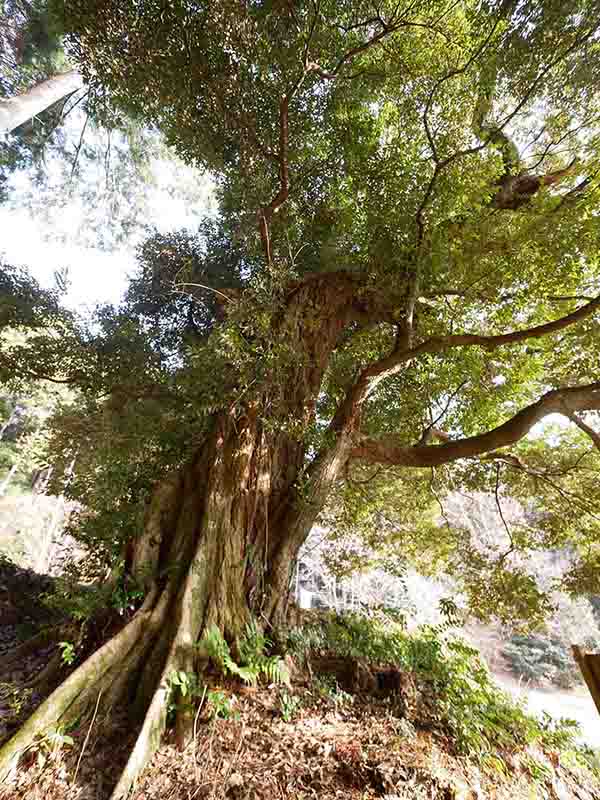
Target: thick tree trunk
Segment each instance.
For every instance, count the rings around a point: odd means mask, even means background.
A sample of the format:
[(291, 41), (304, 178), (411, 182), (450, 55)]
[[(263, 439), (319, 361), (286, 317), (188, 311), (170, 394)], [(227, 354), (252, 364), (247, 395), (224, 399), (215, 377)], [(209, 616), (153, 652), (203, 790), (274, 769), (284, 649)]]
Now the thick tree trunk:
[[(113, 799), (124, 797), (159, 744), (166, 720), (171, 675), (175, 670), (200, 671), (203, 658), (197, 646), (207, 628), (216, 625), (233, 643), (251, 617), (275, 629), (285, 616), (290, 578), (299, 550), (345, 464), (352, 445), (351, 424), (335, 427), (330, 440), (312, 460), (307, 456), (306, 427), (314, 421), (315, 402), (330, 355), (343, 328), (358, 311), (352, 305), (355, 287), (352, 277), (340, 284), (327, 276), (309, 280), (291, 291), (287, 299), (287, 311), (278, 322), (282, 340), (293, 344), (277, 375), (240, 410), (221, 413), (212, 419), (206, 438), (190, 463), (169, 475), (157, 486), (146, 513), (144, 528), (127, 558), (126, 569), (147, 590), (144, 603), (128, 624), (94, 653), (53, 692), (10, 741), (0, 749), (0, 780), (9, 773), (40, 732), (80, 717), (95, 706), (100, 694), (100, 708), (106, 711), (115, 706), (130, 708), (141, 721), (141, 729), (127, 764), (113, 792)], [(189, 737), (192, 720), (182, 712), (176, 720), (177, 739), (182, 743)], [(363, 313), (370, 296), (363, 296), (358, 313)], [(263, 422), (268, 408), (269, 424)]]
[[(233, 642), (253, 615), (265, 624), (276, 626), (285, 612), (290, 576), (299, 548), (321, 507), (324, 488), (338, 468), (335, 456), (321, 466), (313, 494), (299, 499), (288, 486), (284, 499), (275, 488), (297, 472), (293, 442), (282, 434), (268, 439), (255, 413), (234, 420), (223, 416), (214, 420), (213, 428), (194, 460), (184, 468), (168, 476), (156, 489), (147, 511), (144, 529), (128, 562), (128, 571), (147, 588), (147, 595), (141, 608), (121, 631), (88, 658), (48, 698), (0, 752), (0, 780), (8, 775), (38, 733), (82, 717), (100, 697), (100, 708), (107, 712), (114, 706), (129, 707), (143, 723), (135, 746), (113, 793), (113, 798), (123, 798), (158, 746), (166, 723), (170, 677), (175, 670), (197, 673), (203, 662), (197, 645), (205, 630), (214, 624)], [(183, 713), (176, 721), (177, 739), (184, 743), (189, 736), (192, 719)], [(272, 473), (272, 464), (278, 463), (277, 474)]]
[(45, 110), (55, 103), (83, 86), (83, 79), (77, 70), (73, 69), (66, 72), (55, 75), (31, 88), (22, 94), (14, 97), (0, 99), (0, 134), (9, 133), (31, 118)]

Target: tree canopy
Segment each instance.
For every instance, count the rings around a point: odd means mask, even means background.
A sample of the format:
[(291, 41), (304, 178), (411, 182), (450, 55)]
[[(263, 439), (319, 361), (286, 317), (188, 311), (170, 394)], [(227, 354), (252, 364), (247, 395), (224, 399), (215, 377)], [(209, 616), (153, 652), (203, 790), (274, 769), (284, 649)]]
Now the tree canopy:
[[(600, 408), (599, 124), (600, 6), (595, 0), (545, 0), (373, 2), (369, 0), (286, 2), (110, 2), (64, 0), (60, 11), (71, 57), (81, 70), (101, 113), (118, 113), (158, 129), (182, 160), (213, 171), (220, 209), (195, 235), (154, 233), (139, 249), (139, 267), (122, 308), (100, 308), (88, 326), (69, 319), (57, 336), (25, 341), (7, 349), (12, 363), (38, 364), (40, 376), (78, 386), (80, 399), (57, 420), (52, 452), (66, 464), (78, 461), (68, 492), (83, 505), (79, 532), (148, 589), (138, 616), (76, 671), (0, 754), (0, 771), (39, 725), (60, 718), (73, 697), (84, 703), (91, 673), (115, 696), (135, 669), (144, 673), (136, 693), (147, 716), (114, 797), (123, 797), (165, 727), (165, 682), (172, 669), (188, 670), (195, 662), (192, 646), (212, 622), (233, 640), (253, 612), (275, 627), (284, 615), (290, 568), (319, 513), (392, 543), (423, 563), (440, 561), (459, 574), (480, 613), (520, 617), (547, 611), (547, 598), (513, 554), (536, 547), (571, 547), (575, 556), (564, 582), (572, 591), (598, 591), (599, 547), (597, 419)], [(492, 492), (509, 544), (483, 553), (457, 525), (435, 526), (435, 508), (449, 491), (468, 488)], [(502, 516), (502, 495), (509, 491), (526, 506), (527, 523), (510, 527)], [(535, 434), (549, 415), (558, 415), (570, 426)]]
[[(272, 417), (306, 440), (305, 470), (344, 425), (343, 416), (355, 415), (346, 485), (336, 499), (371, 514), (381, 536), (381, 516), (367, 497), (396, 496), (395, 514), (412, 503), (424, 521), (447, 491), (459, 485), (518, 493), (537, 519), (521, 543), (524, 548), (595, 541), (598, 521), (593, 486), (599, 462), (590, 439), (574, 428), (556, 433), (560, 446), (525, 435), (548, 414), (585, 411), (598, 406), (598, 179), (598, 6), (584, 1), (567, 11), (561, 3), (398, 3), (198, 4), (91, 4), (65, 3), (64, 20), (72, 52), (92, 87), (111, 105), (157, 126), (184, 159), (212, 169), (219, 184), (220, 217), (195, 237), (155, 235), (140, 250), (140, 269), (121, 312), (101, 312), (103, 330), (129, 352), (133, 338), (143, 336), (145, 356), (127, 359), (127, 376), (115, 370), (109, 345), (104, 346), (104, 372), (92, 361), (94, 406), (107, 419), (98, 384), (118, 398), (123, 490), (131, 494), (130, 481), (150, 483), (148, 447), (179, 462), (211, 412), (268, 390)], [(304, 280), (349, 296), (337, 309), (317, 309), (314, 315), (338, 314), (341, 331), (324, 371), (313, 415), (279, 402), (292, 353), (278, 319)], [(457, 570), (497, 578), (499, 596), (509, 585), (497, 558), (487, 564), (453, 533)], [(81, 498), (90, 506), (107, 497), (117, 463), (99, 448), (94, 455), (113, 476), (105, 485), (95, 478)], [(102, 436), (88, 408), (88, 436)], [(363, 479), (375, 473), (372, 487), (351, 480), (354, 472)], [(517, 599), (528, 575), (510, 591)], [(398, 467), (419, 470), (410, 480)]]

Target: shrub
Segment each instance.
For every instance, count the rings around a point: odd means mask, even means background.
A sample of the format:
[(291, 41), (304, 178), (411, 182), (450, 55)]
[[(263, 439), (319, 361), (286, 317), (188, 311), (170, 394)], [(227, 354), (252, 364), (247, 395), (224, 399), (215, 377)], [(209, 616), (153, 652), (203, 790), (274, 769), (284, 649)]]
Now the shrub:
[(236, 697), (232, 696), (228, 696), (225, 692), (218, 690), (213, 690), (208, 692), (207, 697), (207, 702), (211, 717), (223, 719), (227, 720), (232, 719), (238, 719), (239, 713), (235, 708)]
[(513, 635), (502, 652), (511, 669), (518, 677), (528, 681), (537, 682), (547, 682), (563, 688), (570, 688), (580, 682), (579, 670), (572, 657), (570, 652), (562, 641), (555, 636), (529, 635)]
[(371, 619), (356, 613), (342, 615), (338, 614), (329, 615), (316, 622), (289, 630), (285, 644), (287, 649), (302, 660), (312, 653), (332, 653), (340, 657), (361, 658), (374, 663), (396, 663), (405, 661), (407, 637), (401, 625), (387, 621), (382, 617)]

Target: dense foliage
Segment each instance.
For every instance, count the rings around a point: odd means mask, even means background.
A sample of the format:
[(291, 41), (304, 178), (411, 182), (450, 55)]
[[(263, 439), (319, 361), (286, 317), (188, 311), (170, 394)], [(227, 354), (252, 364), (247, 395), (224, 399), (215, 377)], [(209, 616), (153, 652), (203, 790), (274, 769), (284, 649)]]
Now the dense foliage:
[[(154, 233), (138, 250), (139, 269), (120, 308), (101, 307), (86, 321), (70, 316), (2, 347), (3, 364), (77, 389), (75, 402), (57, 413), (47, 453), (58, 475), (72, 469), (67, 495), (81, 505), (77, 533), (111, 572), (107, 587), (140, 590), (126, 625), (82, 662), (0, 751), (0, 776), (7, 773), (40, 732), (101, 704), (125, 703), (138, 709), (144, 720), (112, 798), (124, 798), (161, 739), (170, 706), (192, 686), (183, 676), (201, 671), (197, 647), (211, 631), (230, 647), (253, 617), (277, 631), (285, 621), (291, 569), (320, 514), (342, 528), (415, 562), (458, 574), (471, 608), (483, 617), (542, 619), (551, 610), (553, 586), (540, 585), (526, 556), (532, 549), (571, 550), (558, 581), (571, 592), (598, 593), (600, 463), (599, 312), (600, 7), (597, 0), (507, 0), (415, 1), (321, 0), (298, 3), (64, 0), (55, 6), (70, 56), (90, 88), (90, 108), (100, 119), (131, 119), (158, 130), (183, 161), (214, 173), (219, 209), (194, 235)], [(434, 677), (451, 731), (472, 750), (486, 751), (492, 731), (509, 745), (530, 728), (498, 697), (464, 648), (441, 657), (437, 639), (412, 654)], [(445, 513), (444, 499), (464, 488), (492, 495), (505, 534), (487, 541)], [(194, 716), (183, 706), (174, 710), (176, 737), (183, 746), (193, 734)], [(509, 492), (521, 503), (522, 515), (512, 520), (504, 513)], [(561, 415), (561, 428), (539, 430), (551, 414)]]
[[(62, 45), (59, 19), (53, 12), (52, 4), (35, 0), (31, 3), (18, 0), (7, 0), (0, 7), (0, 97), (10, 97), (53, 74), (65, 69), (66, 61)], [(11, 173), (29, 166), (43, 151), (50, 139), (55, 139), (52, 144), (61, 147), (60, 132), (54, 136), (69, 98), (65, 98), (47, 110), (37, 118), (24, 126), (24, 130), (2, 142), (0, 153), (0, 200), (6, 200), (6, 186)]]
[[(139, 268), (122, 309), (99, 308), (91, 324), (64, 339), (55, 377), (79, 386), (79, 405), (58, 418), (50, 458), (67, 465), (76, 451), (78, 471), (69, 491), (85, 508), (79, 534), (114, 559), (134, 532), (154, 481), (167, 469), (182, 463), (202, 439), (213, 412), (242, 413), (243, 404), (267, 396), (265, 426), (283, 427), (306, 443), (305, 469), (331, 440), (333, 420), (362, 373), (408, 345), (417, 351), (376, 384), (361, 405), (361, 436), (406, 445), (459, 438), (491, 429), (550, 389), (595, 381), (600, 354), (595, 294), (598, 290), (597, 158), (598, 130), (596, 4), (582, 1), (568, 11), (554, 3), (381, 6), (375, 12), (369, 3), (297, 4), (294, 8), (248, 5), (127, 4), (69, 2), (60, 10), (72, 55), (80, 64), (100, 105), (158, 126), (183, 158), (214, 170), (220, 189), (220, 216), (196, 234), (154, 234), (139, 250)], [(494, 454), (406, 472), (405, 467), (350, 462), (323, 517), (339, 532), (360, 533), (369, 545), (399, 550), (423, 570), (451, 569), (486, 615), (507, 619), (548, 614), (549, 597), (514, 553), (570, 547), (574, 557), (563, 583), (572, 592), (595, 591), (599, 456), (589, 439), (573, 425)], [(348, 324), (328, 364), (312, 420), (290, 412), (286, 401), (288, 367), (298, 356), (276, 332), (290, 293), (303, 277), (341, 273), (356, 279), (363, 316)], [(446, 494), (459, 488), (488, 491), (497, 498), (499, 518), (507, 493), (522, 500), (528, 520), (506, 526), (508, 541), (482, 551), (458, 522), (436, 524)], [(38, 341), (27, 350), (27, 362), (55, 360), (55, 349)], [(567, 316), (579, 307), (587, 310), (571, 324), (547, 331), (534, 327)], [(444, 347), (435, 343), (462, 331), (475, 338)], [(514, 329), (531, 329), (533, 334), (504, 342), (501, 334)]]

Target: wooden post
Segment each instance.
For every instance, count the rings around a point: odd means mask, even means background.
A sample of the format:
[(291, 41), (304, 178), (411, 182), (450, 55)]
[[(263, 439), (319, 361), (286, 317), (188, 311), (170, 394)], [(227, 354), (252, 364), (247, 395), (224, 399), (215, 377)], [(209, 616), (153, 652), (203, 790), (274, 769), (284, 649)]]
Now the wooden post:
[(600, 713), (600, 655), (596, 654), (584, 654), (578, 645), (572, 645), (572, 649), (573, 655), (580, 668), (585, 681), (599, 713)]

